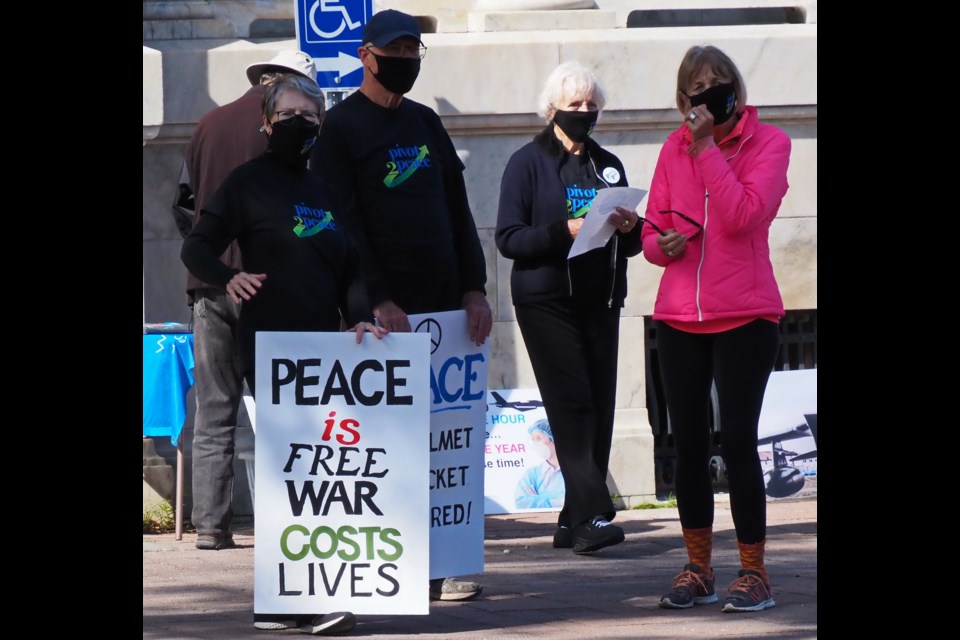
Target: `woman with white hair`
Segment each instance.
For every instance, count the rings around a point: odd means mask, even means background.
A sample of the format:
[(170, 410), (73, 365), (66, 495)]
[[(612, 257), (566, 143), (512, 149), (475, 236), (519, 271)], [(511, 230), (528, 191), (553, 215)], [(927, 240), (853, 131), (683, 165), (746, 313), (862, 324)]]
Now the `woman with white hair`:
[(627, 293), (626, 272), (627, 258), (641, 252), (638, 213), (620, 207), (607, 219), (617, 230), (606, 245), (568, 260), (567, 254), (599, 189), (628, 185), (622, 162), (590, 137), (606, 99), (594, 74), (579, 62), (566, 62), (557, 67), (547, 78), (540, 100), (539, 111), (548, 125), (530, 142), (513, 154), (502, 177), (495, 241), (502, 256), (512, 260), (511, 289), (516, 315), (552, 430), (567, 493), (552, 545), (558, 548), (572, 548), (574, 553), (589, 553), (624, 541), (624, 530), (610, 523), (616, 512), (606, 482), (614, 419), (620, 310)]

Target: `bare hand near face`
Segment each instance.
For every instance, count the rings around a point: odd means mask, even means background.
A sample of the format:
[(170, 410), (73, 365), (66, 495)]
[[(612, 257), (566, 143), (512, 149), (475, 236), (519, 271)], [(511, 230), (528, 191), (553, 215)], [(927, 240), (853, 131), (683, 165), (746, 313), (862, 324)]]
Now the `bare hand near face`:
[(251, 299), (262, 285), (261, 283), (267, 278), (266, 274), (251, 274), (241, 271), (233, 276), (227, 284), (225, 289), (230, 298), (236, 303)]
[(713, 116), (710, 112), (704, 105), (698, 105), (690, 110), (684, 119), (684, 123), (690, 130), (694, 140), (695, 141), (713, 134), (714, 120)]

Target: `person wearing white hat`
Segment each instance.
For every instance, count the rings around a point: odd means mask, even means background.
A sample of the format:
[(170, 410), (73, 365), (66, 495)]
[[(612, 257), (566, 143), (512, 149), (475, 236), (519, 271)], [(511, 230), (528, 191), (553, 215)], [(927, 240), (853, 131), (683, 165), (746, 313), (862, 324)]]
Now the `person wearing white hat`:
[(270, 84), (273, 76), (264, 79), (264, 74), (289, 73), (295, 73), (309, 78), (316, 82), (316, 69), (313, 59), (307, 54), (301, 51), (289, 50), (280, 50), (270, 61), (252, 64), (247, 67), (246, 73), (251, 85)]
[[(197, 405), (193, 441), (193, 501), (192, 522), (198, 533), (196, 548), (204, 550), (218, 550), (236, 547), (231, 534), (236, 424), (243, 391), (242, 362), (238, 342), (240, 305), (232, 300), (224, 288), (208, 284), (188, 271), (187, 293), (193, 308), (196, 396)], [(201, 211), (231, 172), (268, 149), (269, 137), (263, 130), (263, 103), (270, 87), (289, 75), (302, 76), (316, 82), (316, 71), (312, 58), (301, 51), (282, 50), (269, 61), (249, 65), (245, 72), (252, 86), (243, 96), (203, 115), (194, 131), (186, 151), (185, 165), (195, 197), (194, 229), (199, 222)], [(294, 628), (311, 635), (325, 635), (348, 632), (355, 627), (356, 619), (350, 611), (313, 615), (283, 616), (254, 614), (254, 627), (266, 630), (282, 630)], [(235, 240), (219, 258), (231, 268), (242, 269), (240, 250)]]

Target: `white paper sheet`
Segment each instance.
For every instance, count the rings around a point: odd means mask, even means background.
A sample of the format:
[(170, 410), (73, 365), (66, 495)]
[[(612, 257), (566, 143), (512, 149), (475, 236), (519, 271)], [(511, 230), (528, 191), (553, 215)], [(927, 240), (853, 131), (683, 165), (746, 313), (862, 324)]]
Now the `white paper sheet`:
[(597, 248), (603, 247), (617, 229), (613, 226), (607, 223), (607, 219), (615, 210), (617, 205), (634, 211), (649, 191), (632, 187), (614, 187), (600, 190), (594, 199), (584, 219), (584, 223), (574, 241), (568, 254), (568, 259)]

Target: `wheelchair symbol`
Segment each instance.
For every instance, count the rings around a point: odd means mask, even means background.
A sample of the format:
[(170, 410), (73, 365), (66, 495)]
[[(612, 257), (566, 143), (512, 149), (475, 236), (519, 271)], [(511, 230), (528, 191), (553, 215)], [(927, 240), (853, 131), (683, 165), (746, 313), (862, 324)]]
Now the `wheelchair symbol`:
[[(352, 30), (360, 26), (362, 23), (353, 21), (350, 17), (347, 9), (339, 4), (340, 0), (315, 0), (310, 9), (309, 14), (309, 19), (310, 25), (314, 32), (323, 38), (327, 39), (331, 39), (335, 38), (342, 33), (347, 26)], [(338, 13), (342, 14), (339, 24), (333, 31), (328, 32), (321, 29), (316, 22), (316, 14), (318, 7), (321, 13)]]

